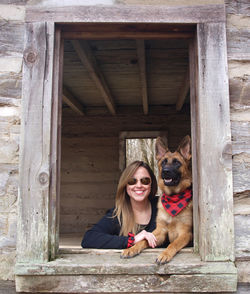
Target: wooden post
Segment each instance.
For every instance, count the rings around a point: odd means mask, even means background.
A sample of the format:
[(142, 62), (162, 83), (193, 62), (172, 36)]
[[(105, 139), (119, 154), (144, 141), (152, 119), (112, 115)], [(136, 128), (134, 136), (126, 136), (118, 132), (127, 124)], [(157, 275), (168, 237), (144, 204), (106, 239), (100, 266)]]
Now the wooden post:
[(22, 114), (22, 120), (20, 150), (20, 179), (19, 212), (18, 237), (17, 248), (18, 262), (28, 262), (32, 261), (43, 262), (49, 260), (50, 253), (49, 244), (50, 228), (49, 224), (51, 177), (53, 170), (51, 164), (51, 149), (52, 131), (51, 127), (52, 115), (53, 64), (54, 52), (54, 24), (40, 22), (26, 25), (25, 44), (23, 70)]
[(199, 223), (199, 249), (202, 259), (206, 261), (234, 260), (234, 228), (233, 205), (232, 178), (232, 161), (230, 120), (229, 93), (227, 67), (226, 36), (225, 23), (197, 24), (198, 73), (197, 100), (197, 113), (198, 117), (197, 134), (198, 165), (199, 207), (200, 216)]
[(199, 156), (198, 158), (197, 137), (197, 130), (198, 122), (199, 118), (197, 108), (197, 42), (196, 37), (190, 41), (189, 48), (189, 65), (190, 87), (190, 101), (191, 123), (192, 145), (192, 168), (193, 190), (193, 246), (195, 252), (199, 252), (199, 199), (198, 195), (199, 187), (198, 189), (199, 184), (198, 173), (198, 162)]

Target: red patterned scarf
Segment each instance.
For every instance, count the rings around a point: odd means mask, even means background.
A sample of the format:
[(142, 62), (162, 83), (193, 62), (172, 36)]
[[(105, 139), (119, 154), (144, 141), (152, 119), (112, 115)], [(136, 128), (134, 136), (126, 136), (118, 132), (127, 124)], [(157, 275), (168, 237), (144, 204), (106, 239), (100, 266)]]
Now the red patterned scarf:
[(161, 200), (162, 204), (165, 209), (171, 216), (175, 216), (183, 210), (188, 204), (192, 197), (192, 190), (193, 189), (189, 188), (178, 194), (170, 195), (163, 194)]

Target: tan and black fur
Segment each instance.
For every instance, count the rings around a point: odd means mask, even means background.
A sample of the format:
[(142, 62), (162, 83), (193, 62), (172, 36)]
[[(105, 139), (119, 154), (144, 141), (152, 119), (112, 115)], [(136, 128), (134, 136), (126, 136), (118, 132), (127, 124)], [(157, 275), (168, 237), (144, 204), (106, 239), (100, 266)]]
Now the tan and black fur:
[[(158, 137), (156, 143), (156, 157), (158, 161), (159, 176), (158, 180), (158, 184), (160, 188), (165, 194), (170, 195), (179, 193), (190, 187), (192, 185), (191, 160), (191, 140), (189, 136), (184, 137), (176, 151), (172, 153), (168, 150), (166, 139)], [(161, 203), (161, 199), (158, 200), (158, 208), (156, 224), (156, 228), (153, 232), (157, 240), (157, 246), (162, 245), (168, 236), (170, 243), (166, 249), (159, 255), (156, 261), (159, 264), (163, 264), (168, 262), (174, 257), (176, 253), (189, 244), (192, 239), (192, 201), (178, 214), (173, 217), (167, 213)], [(148, 247), (148, 243), (146, 240), (142, 240), (130, 248), (123, 251), (121, 255), (122, 258), (128, 258), (136, 256), (144, 249)], [(172, 169), (176, 172), (176, 176), (168, 176), (168, 178), (162, 174), (163, 165), (166, 161), (166, 169)], [(178, 168), (176, 168), (176, 162), (178, 162)]]

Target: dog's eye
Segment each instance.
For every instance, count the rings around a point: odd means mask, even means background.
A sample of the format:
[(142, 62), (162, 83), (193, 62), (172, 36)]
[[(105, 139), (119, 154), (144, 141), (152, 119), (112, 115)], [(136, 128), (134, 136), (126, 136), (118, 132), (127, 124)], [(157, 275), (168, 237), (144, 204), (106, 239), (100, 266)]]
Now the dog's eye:
[(176, 166), (178, 169), (181, 165), (181, 162), (175, 158), (174, 158), (172, 162), (172, 164)]
[(161, 164), (163, 168), (168, 162), (169, 161), (165, 158), (162, 162)]

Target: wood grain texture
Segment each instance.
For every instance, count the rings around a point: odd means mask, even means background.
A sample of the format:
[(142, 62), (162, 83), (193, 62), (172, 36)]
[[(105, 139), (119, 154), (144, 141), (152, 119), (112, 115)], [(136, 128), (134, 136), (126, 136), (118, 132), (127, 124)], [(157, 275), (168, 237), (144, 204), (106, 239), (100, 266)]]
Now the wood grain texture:
[(18, 260), (25, 262), (32, 260), (43, 261), (47, 261), (49, 257), (49, 229), (48, 225), (49, 221), (49, 196), (51, 173), (51, 163), (50, 158), (51, 136), (52, 90), (53, 56), (54, 48), (54, 25), (50, 26), (43, 23), (27, 24), (26, 29), (23, 72), (22, 120), (22, 124), (20, 149), (20, 186), (19, 209), (18, 244)]
[(62, 120), (61, 122), (62, 114), (62, 90), (63, 68), (63, 45), (61, 37), (61, 31), (57, 28), (54, 27), (54, 23), (49, 23), (47, 24), (50, 28), (50, 32), (54, 39), (52, 43), (54, 46), (53, 71), (52, 88), (53, 86), (51, 100), (53, 101), (52, 106), (52, 111), (51, 124), (52, 128), (51, 135), (51, 151), (50, 149), (51, 178), (49, 196), (50, 197), (48, 210), (49, 214), (49, 221), (48, 225), (49, 229), (49, 260), (54, 259), (57, 253), (59, 246), (59, 228), (60, 194), (61, 166), (61, 140)]
[[(225, 24), (215, 23), (210, 24), (199, 24), (197, 31), (198, 53), (198, 99), (197, 110), (199, 118), (198, 121), (198, 145), (199, 159), (198, 163), (199, 199), (200, 218), (199, 225), (199, 246), (201, 255), (204, 260), (234, 260), (234, 235), (233, 212), (232, 173), (232, 161), (231, 140), (229, 102), (229, 93), (227, 67), (226, 39)], [(220, 236), (220, 242), (218, 242), (218, 236)]]
[(49, 7), (27, 7), (26, 12), (26, 21), (31, 22), (35, 22), (41, 20), (45, 21), (66, 22), (103, 22), (110, 23), (114, 22), (123, 23), (168, 23), (173, 24), (178, 23), (182, 24), (199, 23), (211, 22), (215, 21), (220, 22), (225, 22), (225, 10), (224, 5), (186, 6), (182, 7), (182, 14), (179, 7), (169, 7), (162, 5), (153, 6), (149, 5), (140, 6), (134, 5), (92, 6), (70, 6), (53, 8)]
[(197, 78), (198, 74), (197, 67), (197, 39), (195, 38), (190, 42), (189, 49), (189, 57), (190, 63), (189, 61), (190, 91), (190, 112), (191, 126), (191, 130), (192, 138), (191, 136), (192, 150), (192, 170), (193, 192), (193, 244), (195, 252), (199, 252), (199, 191), (198, 168), (199, 164), (198, 143), (197, 139), (198, 133), (198, 122), (199, 118), (197, 110), (198, 105), (197, 104), (198, 94), (197, 87)]
[(48, 292), (78, 293), (83, 292), (88, 292), (92, 293), (99, 292), (130, 292), (183, 292), (212, 292), (235, 291), (237, 282), (236, 268), (232, 262), (215, 262), (213, 263), (201, 262), (199, 256), (190, 252), (181, 252), (170, 262), (167, 265), (159, 267), (154, 261), (160, 249), (155, 250), (147, 250), (141, 255), (133, 259), (125, 260), (120, 258), (120, 250), (106, 250), (102, 251), (90, 250), (87, 254), (85, 249), (82, 254), (75, 255), (71, 254), (60, 255), (60, 259), (49, 263), (28, 265), (18, 264), (16, 272), (17, 276), (16, 279), (18, 291), (41, 291), (46, 283)]

